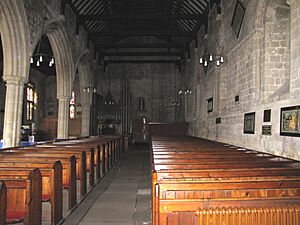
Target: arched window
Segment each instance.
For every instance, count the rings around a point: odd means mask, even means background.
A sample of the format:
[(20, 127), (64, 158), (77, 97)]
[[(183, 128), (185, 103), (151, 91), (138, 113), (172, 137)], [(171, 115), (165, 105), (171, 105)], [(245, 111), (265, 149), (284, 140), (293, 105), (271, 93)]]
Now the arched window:
[(69, 109), (70, 111), (70, 115), (69, 115), (71, 119), (74, 119), (75, 117), (75, 95), (74, 91), (72, 91), (72, 95), (70, 100)]
[(32, 83), (28, 83), (26, 87), (26, 120), (29, 121), (33, 121), (34, 119), (34, 110), (37, 103), (37, 94), (35, 93), (35, 89), (33, 84)]

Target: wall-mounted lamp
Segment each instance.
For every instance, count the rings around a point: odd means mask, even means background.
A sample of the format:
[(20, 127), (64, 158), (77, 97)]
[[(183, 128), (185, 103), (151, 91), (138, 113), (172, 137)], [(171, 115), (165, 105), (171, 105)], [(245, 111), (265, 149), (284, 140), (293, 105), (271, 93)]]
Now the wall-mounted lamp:
[(180, 95), (182, 95), (185, 94), (183, 95), (192, 94), (192, 91), (189, 89), (180, 89), (178, 93)]

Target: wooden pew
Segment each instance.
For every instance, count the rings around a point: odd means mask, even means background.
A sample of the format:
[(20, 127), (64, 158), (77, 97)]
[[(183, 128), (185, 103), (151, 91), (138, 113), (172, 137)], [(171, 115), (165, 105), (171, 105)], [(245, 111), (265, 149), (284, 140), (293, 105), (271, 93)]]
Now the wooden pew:
[[(63, 184), (63, 188), (68, 189), (68, 205), (70, 210), (74, 208), (75, 207), (77, 203), (77, 199), (76, 194), (77, 194), (76, 181), (76, 161), (75, 156), (71, 156), (68, 160), (62, 159), (60, 161), (62, 165), (63, 170), (62, 172), (63, 178), (62, 182)], [(29, 169), (40, 168), (41, 170), (46, 169), (51, 169), (53, 165), (53, 161), (51, 160), (36, 158), (34, 160), (31, 158), (12, 158), (8, 159), (0, 160), (0, 166), (1, 168), (5, 167), (10, 168), (27, 168)]]
[[(52, 168), (39, 168), (42, 178), (42, 201), (45, 202), (50, 201), (51, 207), (51, 224), (57, 224), (61, 221), (63, 217), (62, 212), (62, 205), (63, 207), (62, 198), (62, 166), (59, 160), (53, 163)], [(27, 179), (28, 175), (32, 168), (21, 168), (0, 167), (0, 180), (3, 179)]]
[(5, 225), (6, 223), (6, 213), (7, 197), (7, 192), (6, 187), (4, 182), (0, 181), (0, 225)]
[(272, 181), (265, 180), (255, 181), (241, 181), (211, 182), (194, 182), (184, 183), (180, 182), (168, 183), (161, 182), (156, 184), (155, 187), (154, 209), (156, 210), (154, 221), (159, 220), (159, 224), (162, 225), (168, 224), (167, 219), (170, 213), (181, 211), (181, 212), (190, 211), (198, 212), (201, 209), (213, 209), (221, 206), (227, 209), (231, 208), (238, 209), (243, 207), (252, 208), (260, 205), (264, 208), (280, 207), (292, 205), (298, 205), (298, 209), (300, 209), (300, 181), (299, 177), (294, 179), (288, 179)]
[[(21, 152), (16, 152), (20, 150), (10, 150), (10, 152), (5, 151), (1, 151), (0, 154), (0, 160), (14, 161), (17, 160), (25, 162), (37, 162), (41, 162), (46, 161), (44, 162), (52, 163), (55, 161), (59, 160), (63, 163), (64, 162), (69, 162), (70, 158), (70, 157), (75, 154), (69, 153), (65, 153), (62, 151), (58, 153), (53, 154), (55, 153), (47, 152), (48, 151), (37, 153), (39, 152), (31, 152), (29, 151), (25, 153)], [(76, 154), (77, 158), (76, 159), (76, 163), (79, 169), (76, 172), (77, 179), (80, 181), (80, 192), (82, 197), (86, 195), (87, 191), (86, 160), (86, 156), (85, 151), (81, 151), (83, 152)]]
[(11, 179), (13, 178), (3, 179), (1, 178), (5, 183), (7, 190), (7, 197), (6, 220), (7, 223), (18, 222), (22, 222), (26, 225), (41, 225), (42, 205), (42, 180), (40, 172), (38, 169), (35, 169), (31, 171), (26, 179)]
[[(200, 225), (226, 225), (224, 224), (252, 225), (254, 220), (249, 223), (228, 223), (214, 216), (216, 213), (226, 215), (232, 211), (239, 212), (243, 211), (249, 218), (254, 216), (254, 207), (258, 204), (264, 202), (262, 212), (270, 212), (271, 208), (276, 206), (280, 208), (272, 210), (278, 212), (282, 209), (289, 207), (290, 212), (285, 214), (288, 217), (292, 217), (294, 224), (298, 224), (300, 215), (300, 170), (291, 167), (300, 167), (296, 161), (274, 157), (268, 154), (257, 154), (258, 152), (243, 149), (233, 146), (224, 146), (206, 141), (201, 141), (197, 142), (189, 141), (168, 145), (152, 146), (153, 178), (153, 194), (152, 198), (153, 206), (153, 225), (163, 225), (167, 224), (172, 225), (178, 224), (193, 225), (198, 221)], [(212, 222), (207, 222), (212, 218), (217, 218), (217, 220)], [(251, 157), (244, 157), (251, 152)], [(247, 207), (246, 211), (240, 208)], [(279, 220), (274, 222), (281, 224)], [(203, 221), (204, 213), (206, 217)], [(207, 223), (202, 223), (205, 219)], [(240, 158), (239, 155), (245, 156)]]

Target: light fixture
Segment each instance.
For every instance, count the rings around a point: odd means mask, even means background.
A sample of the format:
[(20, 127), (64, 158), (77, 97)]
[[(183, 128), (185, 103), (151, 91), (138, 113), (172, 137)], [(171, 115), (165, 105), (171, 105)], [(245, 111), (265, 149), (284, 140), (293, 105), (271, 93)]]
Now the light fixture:
[(91, 92), (92, 93), (96, 93), (97, 91), (98, 90), (94, 87), (86, 87), (82, 90), (85, 92), (90, 93)]
[(207, 67), (210, 63), (216, 62), (215, 63), (216, 66), (220, 66), (224, 61), (224, 57), (219, 55), (207, 54), (206, 54), (201, 57), (200, 56), (199, 63), (203, 65), (205, 66), (203, 67)]
[(185, 95), (192, 94), (192, 93), (191, 89), (180, 89), (178, 93), (180, 95)]
[(30, 63), (32, 64), (36, 63), (35, 64), (38, 68), (43, 62), (47, 63), (49, 67), (51, 67), (55, 64), (54, 57), (51, 55), (44, 53), (41, 52), (41, 43), (43, 38), (44, 30), (47, 19), (46, 17), (42, 18), (44, 19), (42, 26), (42, 35), (39, 41), (37, 46), (37, 50), (35, 54), (33, 54), (30, 58)]

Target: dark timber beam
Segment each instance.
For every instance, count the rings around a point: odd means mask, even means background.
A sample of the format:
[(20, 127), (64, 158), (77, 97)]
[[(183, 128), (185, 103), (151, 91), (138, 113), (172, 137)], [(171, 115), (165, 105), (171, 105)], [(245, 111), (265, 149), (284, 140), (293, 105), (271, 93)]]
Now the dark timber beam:
[(85, 21), (88, 20), (202, 20), (203, 16), (200, 14), (169, 14), (153, 13), (149, 14), (145, 13), (147, 14), (124, 14), (104, 15), (83, 15), (82, 14), (81, 19)]
[(153, 31), (145, 30), (142, 30), (138, 31), (119, 31), (101, 32), (92, 32), (89, 34), (93, 37), (102, 37), (121, 36), (194, 36), (194, 33), (192, 32), (174, 31), (165, 31), (161, 30)]
[(104, 56), (173, 56), (182, 57), (183, 55), (183, 53), (181, 52), (106, 52), (101, 54)]
[(177, 64), (181, 61), (177, 60), (104, 60), (105, 65), (112, 64), (154, 64), (167, 63), (171, 64), (172, 63)]
[(112, 49), (133, 48), (140, 49), (140, 48), (165, 49), (173, 49), (171, 48), (179, 49), (183, 49), (183, 46), (180, 44), (167, 44), (145, 43), (138, 44), (140, 43), (128, 43), (120, 44), (115, 43), (117, 44), (100, 44), (96, 46), (100, 49)]

